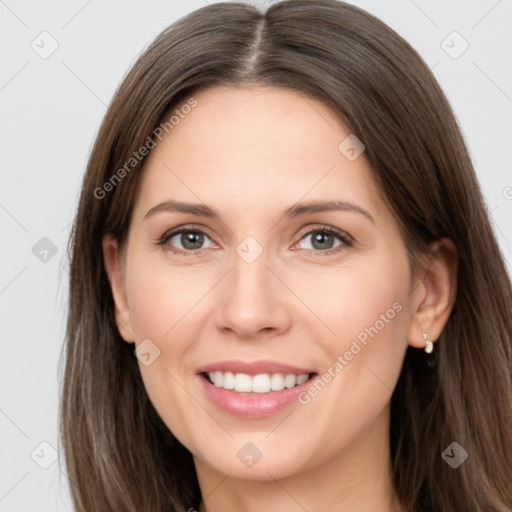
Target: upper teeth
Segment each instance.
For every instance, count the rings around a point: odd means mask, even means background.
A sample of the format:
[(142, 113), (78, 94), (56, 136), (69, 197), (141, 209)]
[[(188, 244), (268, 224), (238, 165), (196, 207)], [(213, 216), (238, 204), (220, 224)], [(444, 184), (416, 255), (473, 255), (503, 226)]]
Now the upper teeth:
[(271, 391), (280, 391), (286, 388), (290, 388), (302, 384), (308, 380), (310, 374), (299, 374), (301, 375), (279, 373), (273, 374), (260, 374), (252, 376), (242, 373), (237, 373), (216, 371), (208, 373), (209, 378), (216, 387), (221, 387), (227, 390), (232, 390), (239, 392), (267, 393)]

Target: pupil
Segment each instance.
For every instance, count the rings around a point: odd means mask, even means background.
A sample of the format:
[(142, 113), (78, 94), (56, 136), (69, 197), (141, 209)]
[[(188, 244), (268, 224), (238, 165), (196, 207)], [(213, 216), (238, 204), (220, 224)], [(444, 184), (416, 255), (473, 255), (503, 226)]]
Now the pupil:
[[(326, 239), (330, 239), (329, 241), (333, 242), (333, 235), (327, 234), (321, 232), (317, 232), (315, 236), (313, 238), (313, 245), (315, 249), (320, 248), (320, 249), (325, 248), (329, 245), (328, 249), (332, 247), (332, 243), (326, 245), (325, 243)], [(320, 247), (315, 247), (315, 243), (320, 243)]]
[(202, 233), (194, 232), (190, 232), (186, 234), (184, 232), (181, 237), (181, 242), (185, 248), (193, 250), (198, 248), (202, 245), (203, 237)]

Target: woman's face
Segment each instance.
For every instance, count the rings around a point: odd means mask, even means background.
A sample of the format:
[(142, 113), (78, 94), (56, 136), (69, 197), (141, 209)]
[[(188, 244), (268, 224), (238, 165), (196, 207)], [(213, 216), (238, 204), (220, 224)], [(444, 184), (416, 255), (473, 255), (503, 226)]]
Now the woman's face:
[[(193, 454), (198, 468), (259, 480), (289, 476), (373, 444), (386, 445), (389, 426), (389, 401), (400, 371), (416, 300), (404, 243), (396, 221), (375, 187), (363, 149), (329, 108), (315, 100), (285, 89), (213, 87), (194, 96), (198, 104), (179, 121), (148, 156), (134, 210), (125, 252), (121, 258), (122, 280), (113, 281), (119, 328), (127, 342), (136, 341), (140, 370), (150, 399), (169, 429)], [(105, 241), (106, 253), (114, 245)]]

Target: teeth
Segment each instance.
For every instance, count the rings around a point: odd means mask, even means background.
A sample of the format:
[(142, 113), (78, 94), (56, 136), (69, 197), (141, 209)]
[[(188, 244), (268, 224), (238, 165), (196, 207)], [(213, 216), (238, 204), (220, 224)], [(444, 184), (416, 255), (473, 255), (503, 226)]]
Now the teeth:
[(284, 375), (280, 373), (279, 373), (272, 375), (272, 376), (270, 380), (270, 386), (272, 391), (279, 391), (283, 390), (285, 386), (284, 383)]
[(309, 376), (308, 374), (304, 374), (297, 376), (297, 380), (296, 384), (298, 385), (300, 385), (302, 384), (308, 380)]
[(252, 392), (252, 378), (248, 375), (240, 373), (236, 373), (235, 376), (235, 383), (234, 390), (238, 392)]
[(288, 389), (304, 383), (309, 379), (309, 374), (299, 374), (301, 375), (276, 373), (277, 374), (260, 374), (253, 376), (241, 373), (214, 371), (216, 372), (209, 372), (208, 376), (212, 383), (217, 387), (238, 392), (267, 393), (274, 391), (280, 391), (286, 388)]
[(223, 386), (222, 386), (224, 389), (231, 390), (235, 389), (235, 377), (233, 373), (231, 372), (225, 372), (223, 376)]
[(289, 389), (290, 388), (294, 387), (296, 384), (296, 379), (297, 381), (296, 375), (290, 374), (286, 375), (284, 382), (285, 387)]
[[(252, 380), (252, 384), (251, 391), (257, 393), (267, 393), (271, 391), (270, 378), (269, 374), (261, 374), (253, 377)], [(238, 390), (235, 388), (236, 392)]]
[(214, 374), (214, 382), (217, 387), (222, 387), (223, 385), (223, 373), (218, 371), (217, 370)]

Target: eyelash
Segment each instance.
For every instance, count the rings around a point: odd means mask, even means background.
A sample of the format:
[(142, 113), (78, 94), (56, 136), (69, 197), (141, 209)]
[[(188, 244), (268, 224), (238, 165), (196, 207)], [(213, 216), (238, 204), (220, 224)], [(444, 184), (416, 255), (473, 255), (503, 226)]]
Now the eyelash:
[[(353, 240), (345, 233), (333, 227), (324, 225), (320, 225), (302, 234), (299, 240), (300, 241), (307, 236), (316, 233), (327, 233), (336, 237), (343, 243), (334, 248), (325, 250), (308, 250), (315, 255), (330, 255), (353, 245)], [(175, 249), (171, 247), (166, 247), (167, 242), (175, 235), (183, 233), (201, 233), (210, 238), (211, 238), (205, 230), (197, 226), (183, 226), (164, 233), (161, 238), (157, 241), (156, 245), (162, 247), (174, 254), (181, 254), (187, 256), (195, 255), (200, 256), (204, 249), (200, 249), (184, 251), (179, 249)]]

